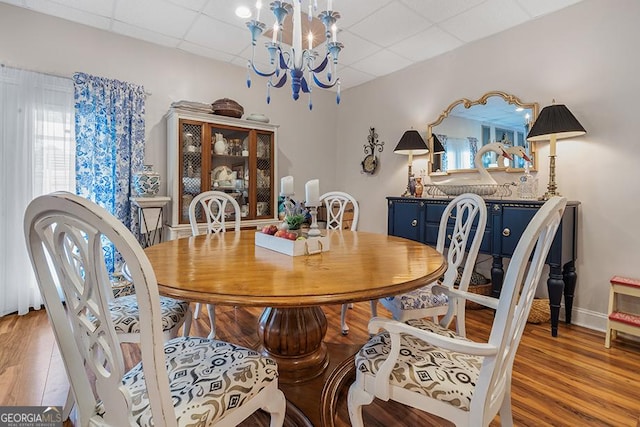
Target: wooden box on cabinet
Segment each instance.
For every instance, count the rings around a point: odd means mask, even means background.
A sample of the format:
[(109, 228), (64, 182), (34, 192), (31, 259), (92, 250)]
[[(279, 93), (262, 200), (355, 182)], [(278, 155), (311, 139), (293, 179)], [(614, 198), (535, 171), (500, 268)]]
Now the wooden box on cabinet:
[[(194, 196), (204, 191), (215, 190), (223, 191), (233, 196), (241, 207), (242, 227), (253, 228), (277, 220), (277, 181), (274, 176), (277, 166), (277, 126), (210, 114), (193, 112), (173, 107), (167, 115), (167, 187), (172, 203), (168, 218), (168, 239), (191, 235), (189, 220), (189, 205)], [(234, 219), (233, 211), (229, 211), (229, 219)]]

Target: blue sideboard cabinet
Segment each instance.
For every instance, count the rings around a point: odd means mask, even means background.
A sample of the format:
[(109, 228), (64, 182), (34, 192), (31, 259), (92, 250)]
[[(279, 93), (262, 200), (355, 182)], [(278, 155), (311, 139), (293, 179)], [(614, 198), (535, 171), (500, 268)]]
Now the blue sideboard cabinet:
[[(479, 252), (493, 256), (491, 272), (492, 290), (494, 296), (499, 297), (504, 277), (503, 258), (511, 257), (519, 240), (527, 225), (544, 202), (530, 200), (486, 200), (488, 214), (485, 234)], [(549, 276), (547, 282), (550, 304), (552, 336), (557, 336), (561, 301), (564, 294), (566, 324), (570, 324), (573, 300), (577, 277), (575, 262), (577, 258), (577, 230), (579, 202), (570, 201), (567, 205), (559, 228), (549, 252), (546, 262), (549, 266)], [(388, 234), (413, 240), (436, 246), (440, 218), (450, 200), (443, 198), (427, 199), (423, 198), (387, 197), (388, 207)]]

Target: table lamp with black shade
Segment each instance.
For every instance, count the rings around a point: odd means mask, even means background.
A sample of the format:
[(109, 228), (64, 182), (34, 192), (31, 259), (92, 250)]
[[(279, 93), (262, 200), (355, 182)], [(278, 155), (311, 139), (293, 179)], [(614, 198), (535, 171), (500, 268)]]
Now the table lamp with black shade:
[(445, 150), (437, 135), (433, 134), (432, 136), (433, 142), (433, 154), (438, 154), (443, 153), (446, 151)]
[(408, 165), (408, 179), (406, 191), (401, 195), (404, 197), (413, 196), (411, 189), (411, 181), (413, 177), (412, 169), (413, 155), (423, 155), (428, 153), (429, 149), (424, 140), (418, 131), (412, 129), (405, 132), (402, 136), (399, 142), (395, 148), (393, 153), (401, 154), (409, 156)]
[(550, 141), (550, 152), (549, 181), (546, 193), (542, 196), (541, 200), (547, 200), (556, 195), (560, 195), (557, 191), (557, 187), (555, 179), (556, 140), (584, 135), (587, 132), (565, 105), (561, 104), (554, 104), (543, 108), (527, 136), (527, 141)]

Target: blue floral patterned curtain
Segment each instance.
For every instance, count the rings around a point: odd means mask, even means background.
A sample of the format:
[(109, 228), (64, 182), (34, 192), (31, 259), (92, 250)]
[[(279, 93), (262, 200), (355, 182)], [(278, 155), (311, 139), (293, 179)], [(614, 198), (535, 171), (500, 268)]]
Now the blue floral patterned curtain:
[(447, 135), (441, 134), (437, 134), (437, 136), (445, 150), (441, 157), (441, 170), (443, 171), (447, 171), (448, 169), (448, 161), (446, 149), (447, 149), (447, 142), (448, 138)]
[[(97, 203), (115, 216), (137, 235), (138, 231), (137, 216), (129, 199), (132, 194), (132, 174), (142, 170), (144, 161), (145, 111), (145, 94), (144, 87), (128, 83), (89, 75), (83, 73), (75, 73), (74, 80), (76, 151), (76, 193)], [(120, 264), (112, 246), (108, 244), (105, 248), (108, 271), (113, 272)]]
[(474, 167), (475, 156), (478, 151), (478, 138), (474, 137), (467, 137), (469, 142), (470, 150), (470, 164)]

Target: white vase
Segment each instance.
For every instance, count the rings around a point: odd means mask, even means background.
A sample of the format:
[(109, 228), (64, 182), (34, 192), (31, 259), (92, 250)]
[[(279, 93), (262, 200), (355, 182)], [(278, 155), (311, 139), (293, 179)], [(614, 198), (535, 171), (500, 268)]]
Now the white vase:
[(143, 165), (143, 171), (134, 173), (133, 178), (133, 187), (139, 197), (153, 197), (159, 192), (160, 186), (160, 174), (154, 171), (153, 170), (153, 165)]
[(215, 154), (221, 155), (226, 153), (227, 146), (227, 142), (226, 140), (221, 133), (216, 133), (215, 136), (216, 139), (214, 145), (214, 150)]

